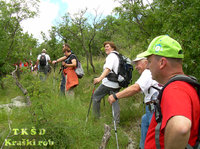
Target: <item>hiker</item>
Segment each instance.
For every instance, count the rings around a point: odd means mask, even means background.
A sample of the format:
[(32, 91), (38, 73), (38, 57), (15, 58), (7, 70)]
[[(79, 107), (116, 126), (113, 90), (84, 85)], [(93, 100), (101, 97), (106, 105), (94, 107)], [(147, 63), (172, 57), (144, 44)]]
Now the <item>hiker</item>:
[(20, 60), (19, 67), (20, 69), (24, 67), (24, 63)]
[(38, 68), (39, 65), (39, 72), (42, 73), (40, 72), (44, 73), (45, 77), (43, 79), (42, 75), (40, 75), (40, 79), (44, 81), (45, 80), (46, 80), (47, 75), (48, 71), (49, 63), (51, 63), (51, 62), (50, 58), (48, 54), (46, 54), (46, 49), (43, 49), (41, 54), (39, 54), (37, 58), (36, 67)]
[[(94, 79), (93, 83), (96, 84), (97, 84), (102, 81), (102, 83), (95, 91), (93, 97), (93, 112), (96, 118), (99, 118), (100, 116), (100, 103), (102, 98), (108, 94), (109, 94), (112, 92), (118, 92), (120, 89), (118, 82), (109, 81), (106, 76), (114, 71), (117, 75), (119, 64), (119, 60), (118, 56), (113, 52), (115, 52), (119, 53), (116, 51), (116, 47), (114, 43), (109, 41), (105, 42), (104, 43), (105, 53), (107, 54), (106, 61), (103, 67), (103, 71), (102, 73), (99, 77)], [(114, 103), (113, 104), (115, 113), (114, 114), (114, 118), (117, 123), (119, 123), (119, 118), (120, 110), (119, 106), (118, 101)]]
[[(65, 87), (66, 83), (65, 76), (63, 71), (64, 69), (63, 68), (65, 67), (61, 66), (60, 71), (61, 73), (61, 77), (60, 90), (61, 95), (65, 95)], [(64, 56), (56, 60), (54, 60), (53, 59), (52, 64), (56, 65), (58, 62), (62, 62), (62, 61), (66, 60), (67, 57), (65, 55), (64, 50), (63, 52), (64, 46), (65, 45), (69, 47), (69, 46), (66, 42), (63, 46), (62, 52), (64, 53)], [(54, 68), (55, 70), (55, 65)]]
[[(168, 149), (185, 149), (187, 145), (194, 146), (198, 137), (199, 122), (200, 114), (200, 104), (198, 95), (194, 87), (186, 82), (180, 81), (175, 81), (171, 83), (164, 89), (160, 103), (160, 107), (162, 116), (160, 129), (156, 129), (157, 125), (155, 114), (153, 115), (151, 123), (148, 130), (145, 142), (145, 149), (149, 149), (156, 148), (156, 146), (160, 146), (161, 149), (165, 148)], [(149, 64), (149, 68), (152, 74), (152, 78), (156, 80), (161, 84), (165, 84), (172, 78), (178, 75), (185, 75), (182, 68), (182, 61), (184, 57), (183, 51), (180, 44), (177, 41), (166, 35), (162, 35), (153, 39), (148, 48), (142, 55), (143, 56), (147, 57)], [(154, 131), (158, 130), (158, 133)]]
[(76, 87), (79, 83), (78, 78), (75, 72), (75, 69), (77, 65), (77, 61), (75, 56), (72, 52), (70, 48), (69, 44), (65, 43), (62, 50), (65, 56), (62, 57), (58, 59), (53, 61), (52, 63), (55, 64), (59, 62), (62, 62), (63, 71), (62, 72), (62, 77), (60, 89), (62, 93), (65, 93), (65, 95), (71, 95), (73, 98), (74, 94), (74, 87)]
[(140, 76), (138, 80), (132, 85), (121, 91), (115, 94), (110, 95), (108, 98), (109, 103), (112, 104), (122, 98), (129, 97), (134, 95), (140, 92), (143, 92), (145, 96), (144, 97), (145, 108), (146, 112), (145, 113), (142, 117), (141, 124), (141, 134), (140, 143), (139, 147), (142, 149), (144, 148), (144, 144), (147, 132), (154, 110), (152, 105), (155, 100), (156, 98), (157, 100), (158, 91), (152, 87), (161, 88), (158, 83), (154, 79), (153, 81), (151, 73), (149, 69), (147, 69), (148, 62), (146, 58), (145, 57), (141, 57), (139, 53), (136, 58), (132, 61), (135, 65), (135, 69), (139, 72)]

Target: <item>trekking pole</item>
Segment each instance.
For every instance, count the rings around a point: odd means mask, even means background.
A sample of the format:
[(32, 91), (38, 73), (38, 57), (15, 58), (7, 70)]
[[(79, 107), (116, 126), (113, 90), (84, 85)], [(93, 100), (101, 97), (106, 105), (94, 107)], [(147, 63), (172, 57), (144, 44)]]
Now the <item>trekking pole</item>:
[(118, 139), (117, 135), (117, 131), (116, 122), (114, 116), (114, 105), (112, 103), (112, 110), (113, 120), (115, 133), (117, 146), (117, 149), (119, 149)]
[(54, 64), (53, 67), (54, 70), (53, 79), (54, 77), (53, 82), (53, 86), (55, 90), (55, 78), (56, 80), (55, 76), (56, 64)]
[(95, 89), (95, 83), (94, 85), (91, 98), (88, 111), (86, 119), (86, 123), (88, 120), (88, 118), (91, 106), (92, 102)]

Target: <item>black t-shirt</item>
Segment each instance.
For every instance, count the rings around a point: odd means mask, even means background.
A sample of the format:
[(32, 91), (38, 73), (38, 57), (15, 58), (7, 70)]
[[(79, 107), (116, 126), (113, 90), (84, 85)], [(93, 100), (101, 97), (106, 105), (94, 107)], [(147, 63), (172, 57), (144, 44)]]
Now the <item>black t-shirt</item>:
[(66, 64), (72, 64), (72, 60), (77, 58), (76, 57), (74, 54), (70, 54), (65, 61)]

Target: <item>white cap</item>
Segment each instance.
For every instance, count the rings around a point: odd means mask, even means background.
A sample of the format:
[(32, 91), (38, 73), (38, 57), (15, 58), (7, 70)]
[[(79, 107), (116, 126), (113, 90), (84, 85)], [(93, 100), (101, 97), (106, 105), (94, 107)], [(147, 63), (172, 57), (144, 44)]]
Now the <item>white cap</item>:
[(145, 57), (140, 56), (140, 55), (139, 53), (133, 61), (132, 60), (133, 64), (138, 61), (145, 59), (148, 59)]
[(44, 49), (43, 48), (42, 53), (46, 53), (46, 49)]

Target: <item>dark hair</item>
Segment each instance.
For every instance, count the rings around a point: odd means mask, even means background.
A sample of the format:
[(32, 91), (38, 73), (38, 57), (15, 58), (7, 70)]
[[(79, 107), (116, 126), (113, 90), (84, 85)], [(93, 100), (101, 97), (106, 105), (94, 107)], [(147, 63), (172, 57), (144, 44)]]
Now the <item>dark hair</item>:
[(64, 43), (64, 45), (68, 47), (70, 50), (70, 45), (68, 43)]
[(70, 49), (68, 50), (69, 49), (64, 49), (63, 52), (69, 51), (70, 52), (71, 52), (69, 44), (66, 43), (62, 44)]
[(105, 46), (105, 45), (109, 44), (115, 51), (117, 50), (116, 45), (113, 43), (115, 42), (107, 41), (105, 42), (104, 43), (104, 48)]

